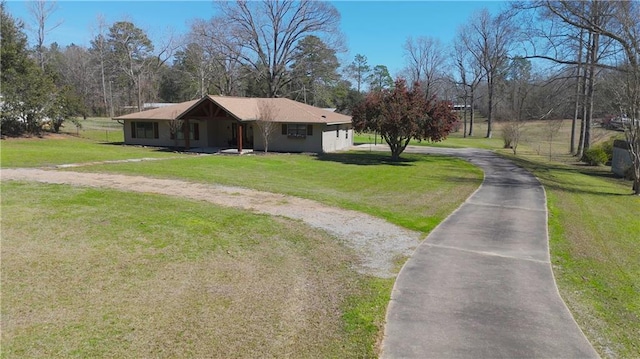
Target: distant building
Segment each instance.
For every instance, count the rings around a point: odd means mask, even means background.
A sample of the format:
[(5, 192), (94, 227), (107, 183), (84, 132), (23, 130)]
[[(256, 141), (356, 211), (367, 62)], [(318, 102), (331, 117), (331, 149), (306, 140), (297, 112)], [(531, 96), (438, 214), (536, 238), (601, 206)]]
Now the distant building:
[(454, 110), (458, 111), (462, 111), (466, 108), (467, 110), (471, 110), (471, 106), (469, 105), (458, 104), (454, 104), (453, 107)]
[(175, 103), (144, 103), (143, 106), (143, 110), (147, 110), (152, 109), (164, 107), (175, 105)]
[(632, 160), (631, 156), (629, 152), (629, 145), (627, 141), (621, 140), (614, 140), (613, 153), (611, 167), (612, 172), (620, 177), (624, 177), (632, 166)]

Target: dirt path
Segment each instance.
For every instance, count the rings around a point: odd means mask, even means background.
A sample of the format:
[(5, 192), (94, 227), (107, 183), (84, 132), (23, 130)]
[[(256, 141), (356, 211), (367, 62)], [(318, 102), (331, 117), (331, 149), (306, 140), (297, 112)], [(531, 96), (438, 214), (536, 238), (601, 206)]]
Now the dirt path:
[(360, 261), (359, 272), (385, 278), (395, 277), (395, 260), (400, 256), (409, 256), (422, 240), (420, 234), (389, 223), (382, 219), (358, 212), (328, 206), (315, 201), (279, 194), (264, 192), (243, 188), (196, 183), (178, 180), (149, 178), (141, 176), (129, 176), (125, 175), (18, 168), (0, 170), (1, 180), (36, 181), (36, 182), (105, 188), (146, 193), (152, 193), (209, 202), (218, 205), (238, 208), (255, 212), (301, 220), (312, 227), (323, 230), (335, 236), (358, 254)]

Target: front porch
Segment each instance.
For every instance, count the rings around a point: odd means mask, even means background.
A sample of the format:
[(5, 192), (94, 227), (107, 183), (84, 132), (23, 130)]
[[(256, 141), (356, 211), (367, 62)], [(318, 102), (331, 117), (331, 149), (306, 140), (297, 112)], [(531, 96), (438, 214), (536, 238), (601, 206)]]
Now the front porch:
[(174, 120), (183, 121), (183, 132), (195, 129), (190, 123), (197, 123), (204, 126), (197, 126), (197, 134), (184, 133), (182, 144), (188, 152), (191, 149), (193, 139), (199, 139), (197, 144), (198, 148), (203, 148), (209, 151), (216, 149), (223, 149), (227, 150), (231, 148), (235, 149), (237, 153), (243, 154), (246, 150), (253, 148), (254, 139), (253, 130), (253, 123), (242, 121), (231, 114), (211, 100), (203, 100)]

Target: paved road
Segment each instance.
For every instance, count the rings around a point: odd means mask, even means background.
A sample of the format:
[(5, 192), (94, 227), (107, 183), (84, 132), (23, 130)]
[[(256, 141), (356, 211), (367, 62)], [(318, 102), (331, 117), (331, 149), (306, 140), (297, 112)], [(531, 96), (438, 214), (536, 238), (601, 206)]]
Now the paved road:
[(485, 179), (481, 187), (455, 212), (437, 227), (418, 248), (402, 269), (396, 281), (387, 315), (387, 322), (382, 347), (382, 358), (597, 358), (598, 356), (577, 325), (558, 293), (551, 268), (548, 248), (546, 198), (542, 186), (530, 173), (487, 151), (467, 149), (460, 150), (411, 147), (408, 152), (435, 152), (463, 157), (484, 170)]

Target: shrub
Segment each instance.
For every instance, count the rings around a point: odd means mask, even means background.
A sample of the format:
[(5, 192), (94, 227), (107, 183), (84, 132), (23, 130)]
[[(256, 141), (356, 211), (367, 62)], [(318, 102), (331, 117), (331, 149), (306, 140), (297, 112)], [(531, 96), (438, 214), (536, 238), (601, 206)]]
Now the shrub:
[(22, 135), (26, 130), (26, 126), (24, 122), (12, 117), (8, 117), (3, 116), (0, 120), (0, 132), (2, 136), (6, 136), (15, 137)]
[(514, 127), (509, 124), (506, 125), (502, 127), (502, 137), (504, 145), (503, 149), (504, 148), (512, 148), (512, 144), (514, 135)]
[(517, 147), (519, 143), (522, 132), (522, 124), (515, 122), (508, 122), (502, 126), (502, 137), (504, 145), (504, 148), (511, 148), (515, 156), (517, 151)]
[(615, 140), (618, 139), (618, 136), (611, 136), (609, 139), (601, 143), (600, 146), (604, 151), (607, 155), (607, 161), (604, 163), (610, 164), (612, 160), (613, 156), (613, 145)]
[(594, 146), (585, 151), (582, 161), (586, 163), (591, 166), (597, 166), (605, 164), (608, 160), (608, 156), (606, 150), (601, 146)]

